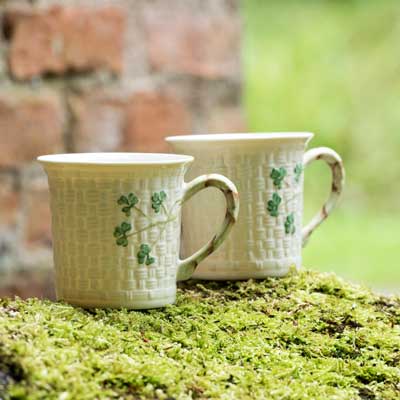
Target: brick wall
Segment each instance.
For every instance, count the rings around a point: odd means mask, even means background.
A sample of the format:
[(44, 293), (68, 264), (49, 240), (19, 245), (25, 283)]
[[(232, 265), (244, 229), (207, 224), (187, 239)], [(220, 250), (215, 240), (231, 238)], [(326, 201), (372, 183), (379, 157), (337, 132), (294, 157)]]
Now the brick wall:
[[(34, 160), (38, 155), (59, 152), (116, 151), (167, 151), (163, 138), (169, 134), (229, 131), (242, 131), (244, 126), (240, 102), (241, 88), (240, 61), (240, 28), (238, 0), (63, 0), (0, 1), (0, 282), (3, 289), (24, 295), (24, 289), (18, 289), (19, 282), (25, 282), (30, 272), (52, 265), (50, 218), (46, 177)], [(11, 283), (16, 270), (18, 281)]]

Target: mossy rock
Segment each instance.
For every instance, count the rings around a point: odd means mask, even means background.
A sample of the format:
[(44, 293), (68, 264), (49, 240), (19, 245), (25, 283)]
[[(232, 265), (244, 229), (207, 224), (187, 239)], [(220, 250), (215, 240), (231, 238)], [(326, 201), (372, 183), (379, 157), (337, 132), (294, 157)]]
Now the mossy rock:
[(31, 399), (269, 399), (400, 399), (400, 299), (378, 296), (365, 289), (342, 281), (333, 275), (302, 271), (281, 279), (225, 283), (190, 281), (180, 287), (176, 305), (150, 311), (85, 310), (60, 303), (38, 300), (0, 300), (0, 398)]

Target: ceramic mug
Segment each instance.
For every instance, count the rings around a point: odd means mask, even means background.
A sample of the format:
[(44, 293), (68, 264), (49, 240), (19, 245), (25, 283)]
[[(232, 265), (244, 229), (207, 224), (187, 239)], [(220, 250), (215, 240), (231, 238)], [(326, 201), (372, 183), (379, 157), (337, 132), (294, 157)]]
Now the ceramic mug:
[[(182, 280), (190, 277), (198, 264), (223, 242), (237, 218), (239, 206), (238, 195), (235, 185), (225, 177), (217, 174), (203, 175), (188, 183), (184, 183), (184, 175), (193, 157), (184, 155), (139, 153), (88, 153), (84, 154), (63, 154), (42, 156), (38, 158), (47, 173), (49, 182), (57, 299), (85, 307), (124, 307), (132, 309), (144, 309), (164, 306), (175, 301), (177, 279)], [(220, 229), (206, 245), (184, 260), (179, 260), (182, 204), (205, 187), (214, 187), (220, 190), (226, 201), (223, 221)]]
[[(166, 138), (174, 151), (194, 156), (195, 160), (189, 172), (189, 176), (215, 171), (228, 177), (237, 185), (241, 201), (241, 210), (239, 218), (229, 238), (218, 251), (202, 263), (193, 276), (202, 279), (244, 279), (286, 275), (292, 266), (301, 267), (301, 250), (314, 230), (332, 211), (341, 193), (344, 182), (344, 170), (340, 156), (329, 148), (315, 148), (304, 153), (307, 144), (314, 134), (308, 133), (258, 133), (256, 134), (225, 134), (178, 136)], [(224, 199), (214, 191), (202, 192), (194, 201), (184, 207), (183, 218), (183, 251), (189, 253), (211, 233), (211, 228), (207, 220), (202, 220), (202, 215), (207, 214), (214, 220), (218, 221), (224, 205)], [(301, 228), (303, 209), (303, 168), (315, 160), (324, 160), (332, 170), (332, 183), (330, 197), (318, 214), (305, 227)], [(192, 220), (201, 220), (198, 225), (191, 225)]]

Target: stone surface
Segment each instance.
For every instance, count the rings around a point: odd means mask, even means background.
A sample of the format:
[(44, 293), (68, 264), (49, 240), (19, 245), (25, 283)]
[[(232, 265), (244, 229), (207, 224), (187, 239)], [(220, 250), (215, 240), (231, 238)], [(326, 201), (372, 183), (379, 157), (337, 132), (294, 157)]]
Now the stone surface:
[(54, 6), (48, 9), (33, 8), (6, 12), (5, 17), (9, 27), (11, 44), (9, 55), (9, 64), (13, 76), (19, 79), (27, 79), (47, 73), (61, 74), (70, 71), (89, 71), (99, 69), (105, 69), (118, 74), (122, 72), (122, 65), (124, 21), (123, 11), (116, 7), (91, 8)]
[(0, 167), (15, 167), (27, 163), (31, 163), (38, 155), (63, 151), (64, 147), (63, 129), (64, 115), (60, 98), (54, 93), (48, 91), (44, 92), (24, 92), (8, 90), (4, 91), (0, 91)]

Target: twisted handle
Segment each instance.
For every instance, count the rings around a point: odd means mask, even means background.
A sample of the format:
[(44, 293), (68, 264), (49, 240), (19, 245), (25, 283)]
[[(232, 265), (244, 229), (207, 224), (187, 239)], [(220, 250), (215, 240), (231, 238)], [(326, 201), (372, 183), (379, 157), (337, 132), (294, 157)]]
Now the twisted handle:
[(201, 175), (185, 185), (184, 191), (183, 202), (188, 200), (198, 192), (208, 187), (216, 187), (223, 193), (226, 199), (226, 211), (224, 220), (221, 227), (214, 237), (204, 246), (192, 255), (184, 260), (179, 260), (177, 279), (178, 281), (190, 278), (198, 264), (217, 249), (223, 243), (237, 219), (239, 211), (239, 198), (237, 190), (235, 186), (230, 180), (223, 176), (218, 174)]
[(328, 217), (335, 207), (341, 195), (343, 189), (345, 177), (345, 172), (341, 157), (336, 152), (329, 148), (325, 147), (320, 147), (309, 150), (305, 153), (303, 163), (305, 167), (312, 162), (318, 160), (322, 160), (326, 162), (330, 168), (332, 173), (332, 182), (330, 195), (322, 208), (302, 230), (302, 243), (303, 247), (306, 245), (310, 236), (319, 225)]

